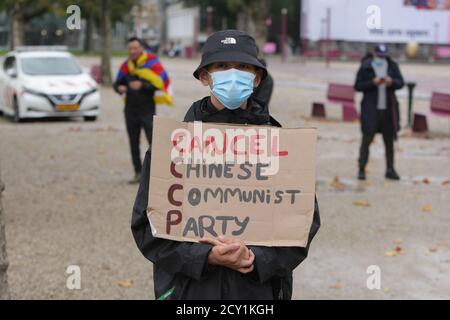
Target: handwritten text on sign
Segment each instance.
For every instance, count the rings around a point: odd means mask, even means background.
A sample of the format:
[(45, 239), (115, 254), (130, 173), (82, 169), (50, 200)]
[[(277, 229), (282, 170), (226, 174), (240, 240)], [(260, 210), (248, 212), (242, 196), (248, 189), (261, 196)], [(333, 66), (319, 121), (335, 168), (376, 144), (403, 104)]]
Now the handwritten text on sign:
[(295, 246), (305, 246), (314, 208), (315, 166), (315, 149), (316, 133), (315, 129), (283, 129), (268, 127), (242, 127), (226, 125), (193, 123), (183, 123), (156, 117), (154, 129), (148, 213), (154, 235), (158, 237), (181, 241), (195, 241), (204, 236), (215, 237), (221, 235), (243, 238), (248, 244)]

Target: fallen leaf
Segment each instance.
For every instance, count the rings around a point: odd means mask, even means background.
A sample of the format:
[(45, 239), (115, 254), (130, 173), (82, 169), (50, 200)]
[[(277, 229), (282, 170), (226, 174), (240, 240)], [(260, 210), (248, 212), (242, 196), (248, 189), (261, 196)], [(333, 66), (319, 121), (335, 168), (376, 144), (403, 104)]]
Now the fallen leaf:
[(82, 130), (82, 128), (80, 127), (70, 127), (69, 130), (69, 132), (81, 132)]
[(120, 131), (116, 128), (110, 125), (109, 125), (107, 129), (108, 131), (113, 132), (117, 132)]
[(390, 288), (387, 288), (387, 287), (382, 290), (387, 293), (390, 292)]
[(426, 205), (422, 205), (421, 210), (423, 212), (428, 212), (432, 211), (432, 205), (430, 204), (424, 204)]
[(400, 254), (405, 254), (404, 250), (400, 247), (398, 246), (393, 250), (385, 252), (385, 256), (390, 257), (396, 256)]
[(442, 241), (438, 241), (436, 244), (437, 247), (448, 247), (448, 243), (447, 241), (441, 240)]
[(366, 200), (356, 200), (352, 202), (354, 206), (363, 207), (370, 207), (370, 203)]
[(340, 289), (342, 288), (342, 284), (339, 282), (337, 282), (333, 284), (329, 287), (331, 288), (334, 289)]
[(421, 181), (425, 184), (430, 184), (430, 182), (428, 178), (425, 178)]
[(385, 252), (385, 256), (390, 257), (396, 256), (397, 254), (395, 250), (393, 250), (391, 251)]
[(338, 176), (335, 176), (331, 182), (330, 181), (329, 186), (340, 191), (344, 191), (345, 190), (345, 186), (344, 184), (340, 182), (340, 180)]
[(445, 186), (450, 185), (450, 179), (448, 180), (446, 180), (442, 182), (442, 185)]
[(395, 251), (399, 254), (403, 254), (404, 252), (402, 248), (398, 246), (395, 248)]
[(70, 194), (66, 197), (66, 201), (71, 204), (75, 204), (77, 202), (77, 198), (74, 194)]
[(125, 288), (131, 288), (133, 285), (133, 280), (129, 279), (127, 279), (125, 280), (119, 281), (118, 284), (120, 287)]

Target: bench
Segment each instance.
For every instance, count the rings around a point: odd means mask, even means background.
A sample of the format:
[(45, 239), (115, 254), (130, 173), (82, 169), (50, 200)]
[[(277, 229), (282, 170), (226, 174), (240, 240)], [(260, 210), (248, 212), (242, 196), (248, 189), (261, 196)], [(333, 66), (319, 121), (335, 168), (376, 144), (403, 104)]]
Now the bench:
[(303, 52), (303, 56), (309, 58), (318, 58), (322, 56), (322, 52), (319, 50), (307, 50)]
[(324, 56), (330, 58), (328, 59), (335, 60), (340, 59), (341, 55), (341, 52), (339, 50), (333, 49), (331, 50), (325, 51)]
[[(327, 100), (332, 103), (339, 104), (342, 108), (342, 117), (344, 121), (354, 121), (358, 119), (358, 113), (355, 106), (355, 92), (353, 86), (344, 84), (333, 83), (329, 83), (327, 91)], [(326, 115), (324, 105), (324, 103), (314, 102), (312, 108), (312, 117), (325, 117)]]
[(91, 67), (90, 72), (91, 77), (99, 84), (103, 83), (102, 82), (102, 75), (101, 66), (97, 64)]
[(348, 59), (356, 59), (360, 60), (362, 58), (366, 55), (366, 52), (360, 51), (350, 51), (346, 53)]
[(436, 50), (436, 57), (439, 59), (446, 59), (450, 58), (450, 47), (437, 47)]
[(417, 112), (414, 113), (412, 130), (415, 132), (423, 132), (428, 130), (427, 117), (428, 116), (450, 117), (450, 94), (445, 93), (433, 92), (432, 94), (430, 106), (430, 112), (421, 113)]

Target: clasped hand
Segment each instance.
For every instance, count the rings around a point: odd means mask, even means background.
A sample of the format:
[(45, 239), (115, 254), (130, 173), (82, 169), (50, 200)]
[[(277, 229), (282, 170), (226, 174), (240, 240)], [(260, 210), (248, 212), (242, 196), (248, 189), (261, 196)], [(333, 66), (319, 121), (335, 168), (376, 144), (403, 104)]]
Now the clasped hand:
[(240, 240), (227, 238), (223, 236), (219, 236), (217, 239), (205, 238), (200, 239), (200, 243), (209, 244), (213, 246), (208, 257), (208, 263), (212, 265), (219, 265), (224, 266), (244, 274), (248, 273), (254, 270), (254, 266), (253, 264), (255, 257), (254, 253)]

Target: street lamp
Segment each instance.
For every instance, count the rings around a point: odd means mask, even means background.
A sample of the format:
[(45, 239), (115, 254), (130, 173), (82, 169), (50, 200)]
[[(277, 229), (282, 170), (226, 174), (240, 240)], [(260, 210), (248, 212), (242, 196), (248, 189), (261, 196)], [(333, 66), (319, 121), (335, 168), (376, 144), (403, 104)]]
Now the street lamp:
[(281, 11), (281, 55), (283, 64), (285, 61), (286, 63), (286, 42), (287, 22), (287, 15), (288, 11), (287, 8), (283, 8)]
[(206, 9), (207, 13), (207, 34), (208, 36), (212, 34), (212, 16), (213, 8), (210, 6), (209, 5)]

